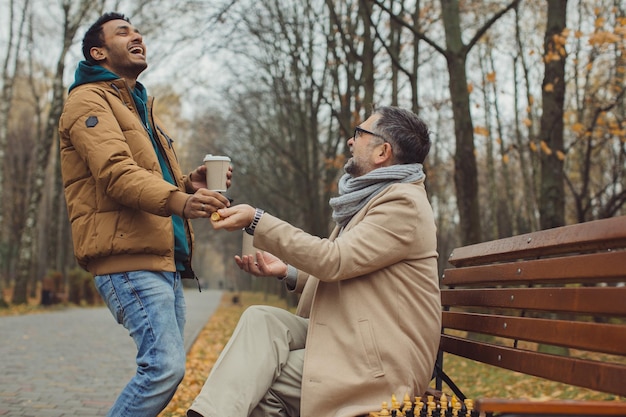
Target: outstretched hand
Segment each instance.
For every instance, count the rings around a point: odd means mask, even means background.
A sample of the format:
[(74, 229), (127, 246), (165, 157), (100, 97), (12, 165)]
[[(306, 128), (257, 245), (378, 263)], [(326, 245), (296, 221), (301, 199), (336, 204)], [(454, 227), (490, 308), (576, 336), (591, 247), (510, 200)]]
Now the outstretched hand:
[[(261, 276), (284, 277), (287, 273), (287, 264), (282, 261), (277, 257), (267, 252), (261, 251), (256, 251), (256, 257), (251, 255), (235, 256), (235, 260), (239, 268), (255, 276)], [(220, 219), (211, 217), (211, 223), (214, 229), (224, 229), (230, 231), (239, 231), (252, 223), (255, 213), (255, 208), (249, 205), (243, 204), (217, 210)]]
[(235, 256), (235, 261), (242, 270), (256, 276), (284, 277), (287, 273), (287, 265), (277, 257), (267, 252), (261, 251), (257, 251), (256, 256), (256, 262), (255, 260), (255, 256), (247, 255), (239, 256)]

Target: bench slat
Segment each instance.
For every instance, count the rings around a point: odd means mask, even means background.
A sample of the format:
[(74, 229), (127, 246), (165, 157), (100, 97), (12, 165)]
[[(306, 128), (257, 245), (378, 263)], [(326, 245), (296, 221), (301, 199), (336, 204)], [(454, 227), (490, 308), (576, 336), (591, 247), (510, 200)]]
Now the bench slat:
[[(471, 313), (443, 312), (442, 317), (442, 326), (447, 329), (454, 329), (503, 337), (516, 340), (522, 340), (596, 352), (619, 355), (626, 355), (626, 326), (622, 325), (533, 318), (528, 318)], [(612, 335), (607, 339), (606, 334)]]
[(530, 233), (492, 241), (475, 244), (455, 249), (448, 259), (453, 266), (466, 266), (505, 260), (512, 260), (521, 258), (561, 254), (569, 252), (582, 252), (590, 250), (601, 250), (626, 247), (626, 216), (621, 216), (544, 230), (539, 233)]
[(469, 341), (449, 335), (442, 335), (440, 344), (443, 350), (450, 353), (495, 366), (551, 380), (622, 396), (626, 396), (626, 366), (617, 364), (595, 362), (579, 359), (520, 350), (473, 341)]
[(496, 398), (481, 398), (474, 401), (474, 409), (480, 412), (530, 414), (547, 414), (585, 416), (626, 416), (626, 403), (621, 402), (597, 401), (552, 400), (544, 401), (515, 400)]
[(557, 283), (561, 284), (574, 282), (588, 284), (602, 282), (626, 282), (626, 250), (582, 255), (574, 257), (565, 257), (541, 259), (497, 264), (445, 269), (442, 279), (442, 284), (449, 286), (490, 285), (508, 285), (530, 283)]
[(580, 314), (620, 316), (626, 316), (626, 287), (543, 287), (539, 288), (471, 289), (447, 289), (441, 290), (441, 301), (443, 307), (462, 306), (508, 308), (530, 310), (573, 313)]

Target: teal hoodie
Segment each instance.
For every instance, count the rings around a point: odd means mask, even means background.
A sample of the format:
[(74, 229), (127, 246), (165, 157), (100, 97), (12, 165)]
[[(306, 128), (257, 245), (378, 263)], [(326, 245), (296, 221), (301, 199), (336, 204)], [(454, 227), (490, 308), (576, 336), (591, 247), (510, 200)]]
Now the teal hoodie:
[[(149, 120), (147, 106), (148, 99), (147, 90), (140, 82), (136, 82), (135, 88), (131, 91), (134, 102), (144, 126), (150, 137), (154, 150), (157, 155), (164, 179), (170, 183), (176, 185), (175, 181), (163, 155), (155, 139), (153, 129)], [(83, 84), (101, 81), (106, 81), (119, 79), (120, 77), (103, 67), (98, 65), (92, 64), (87, 61), (81, 61), (76, 70), (74, 83), (70, 86), (69, 91)], [(184, 263), (189, 260), (190, 251), (183, 219), (176, 215), (172, 215), (175, 241), (175, 257), (177, 270), (181, 271), (185, 270)]]

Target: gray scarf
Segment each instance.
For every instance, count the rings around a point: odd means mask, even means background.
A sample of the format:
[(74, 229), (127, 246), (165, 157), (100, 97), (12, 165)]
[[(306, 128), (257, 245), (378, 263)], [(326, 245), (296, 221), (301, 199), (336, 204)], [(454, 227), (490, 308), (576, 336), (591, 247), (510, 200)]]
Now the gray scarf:
[(375, 196), (382, 191), (388, 186), (395, 183), (409, 183), (418, 181), (425, 177), (422, 164), (416, 163), (414, 164), (406, 164), (394, 165), (375, 169), (364, 175), (353, 178), (348, 174), (344, 174), (340, 179), (338, 184), (339, 196), (330, 199), (329, 203), (333, 210), (332, 218), (340, 227), (344, 227), (354, 215), (360, 210)]

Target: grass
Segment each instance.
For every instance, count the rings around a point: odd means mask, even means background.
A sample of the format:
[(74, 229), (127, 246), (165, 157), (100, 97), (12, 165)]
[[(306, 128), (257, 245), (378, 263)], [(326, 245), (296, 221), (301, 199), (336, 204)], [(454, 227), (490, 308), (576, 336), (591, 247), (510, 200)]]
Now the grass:
[[(476, 399), (481, 397), (502, 398), (513, 398), (539, 400), (561, 399), (574, 400), (593, 400), (626, 401), (626, 398), (610, 394), (572, 386), (495, 367), (445, 353), (444, 358), (444, 366), (447, 374), (468, 398)], [(447, 393), (453, 392), (444, 384), (443, 391)]]

